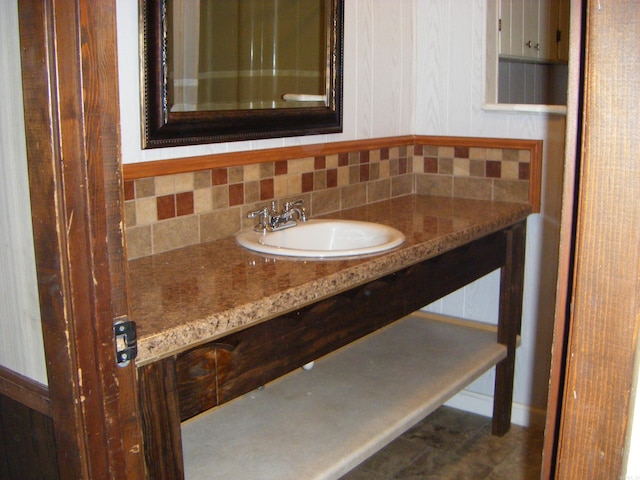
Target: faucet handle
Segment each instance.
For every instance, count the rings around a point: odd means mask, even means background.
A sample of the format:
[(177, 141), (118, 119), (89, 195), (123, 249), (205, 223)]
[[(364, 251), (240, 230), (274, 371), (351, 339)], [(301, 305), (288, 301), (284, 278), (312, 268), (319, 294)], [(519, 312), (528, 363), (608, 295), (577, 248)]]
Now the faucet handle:
[(283, 207), (284, 207), (284, 211), (287, 212), (293, 208), (297, 207), (301, 207), (305, 204), (303, 199), (298, 199), (298, 200), (291, 202), (284, 202)]
[(271, 217), (270, 212), (268, 207), (263, 207), (263, 208), (247, 213), (247, 218), (253, 219), (254, 218), (259, 218), (258, 223), (255, 225), (254, 230), (259, 231), (266, 229)]

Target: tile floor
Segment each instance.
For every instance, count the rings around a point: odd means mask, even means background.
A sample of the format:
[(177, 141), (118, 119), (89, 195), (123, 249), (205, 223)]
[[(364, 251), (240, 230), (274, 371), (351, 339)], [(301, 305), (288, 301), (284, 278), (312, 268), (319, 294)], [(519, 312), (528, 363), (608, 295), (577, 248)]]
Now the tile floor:
[(540, 476), (541, 456), (543, 437), (543, 430), (529, 429), (514, 425), (504, 437), (498, 438), (490, 434), (491, 419), (447, 407), (441, 407), (424, 420), (345, 476), (340, 480), (422, 480), (426, 479), (449, 480), (474, 480), (478, 479), (495, 480), (538, 480)]

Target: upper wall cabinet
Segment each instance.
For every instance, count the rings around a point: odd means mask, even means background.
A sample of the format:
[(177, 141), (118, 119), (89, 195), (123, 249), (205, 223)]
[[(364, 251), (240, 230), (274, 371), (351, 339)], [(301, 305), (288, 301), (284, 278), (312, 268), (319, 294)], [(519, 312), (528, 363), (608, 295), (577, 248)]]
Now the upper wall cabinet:
[(499, 55), (503, 58), (521, 59), (527, 61), (552, 62), (566, 62), (568, 58), (569, 22), (569, 0), (499, 0)]

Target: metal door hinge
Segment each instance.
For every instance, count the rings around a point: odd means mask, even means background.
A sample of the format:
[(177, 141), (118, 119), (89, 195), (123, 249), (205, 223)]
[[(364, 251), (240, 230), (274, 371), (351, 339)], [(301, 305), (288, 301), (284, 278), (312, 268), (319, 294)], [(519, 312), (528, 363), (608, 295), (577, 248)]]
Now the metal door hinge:
[(502, 19), (500, 19), (502, 18), (498, 19), (498, 31), (501, 32), (502, 30)]
[(119, 318), (114, 324), (114, 332), (116, 351), (116, 361), (118, 366), (122, 367), (126, 367), (130, 361), (136, 358), (137, 354), (137, 340), (136, 325), (134, 321), (128, 319), (127, 315)]
[(556, 34), (556, 42), (559, 43), (562, 41), (562, 33), (560, 29), (557, 29)]

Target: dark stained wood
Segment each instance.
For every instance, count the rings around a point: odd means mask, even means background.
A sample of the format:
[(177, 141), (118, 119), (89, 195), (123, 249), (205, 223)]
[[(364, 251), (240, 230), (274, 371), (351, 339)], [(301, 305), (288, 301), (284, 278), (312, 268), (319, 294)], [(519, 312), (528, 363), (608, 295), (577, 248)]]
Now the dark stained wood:
[(526, 234), (526, 224), (522, 221), (507, 232), (506, 261), (501, 271), (499, 319), (498, 324), (498, 342), (507, 346), (507, 357), (496, 365), (496, 372), (492, 431), (493, 435), (502, 436), (508, 432), (511, 422), (513, 387), (515, 368), (516, 341), (521, 329), (524, 274), (524, 261)]
[(567, 339), (566, 370), (555, 374), (564, 376), (555, 479), (612, 479), (624, 477), (626, 441), (640, 325), (640, 308), (638, 286), (640, 274), (640, 163), (637, 156), (640, 151), (640, 76), (637, 69), (640, 64), (640, 0), (626, 0), (617, 2), (588, 1), (586, 15), (583, 130), (581, 140), (582, 149), (579, 162), (573, 281), (571, 287), (571, 307)]
[(61, 478), (58, 473), (57, 454), (54, 436), (53, 422), (50, 417), (32, 409), (0, 393), (0, 476), (3, 480), (46, 479), (54, 480)]
[(176, 376), (175, 359), (172, 357), (138, 368), (139, 394), (144, 435), (145, 452), (148, 478), (155, 480), (178, 480), (184, 478), (184, 473)]
[(137, 420), (134, 367), (120, 369), (116, 366), (112, 326), (114, 319), (126, 313), (126, 296), (120, 198), (122, 189), (119, 171), (119, 134), (115, 29), (115, 1), (96, 2), (79, 0), (48, 1), (20, 0), (19, 5), (27, 148), (38, 283), (53, 423), (61, 478), (144, 478), (140, 427)]

